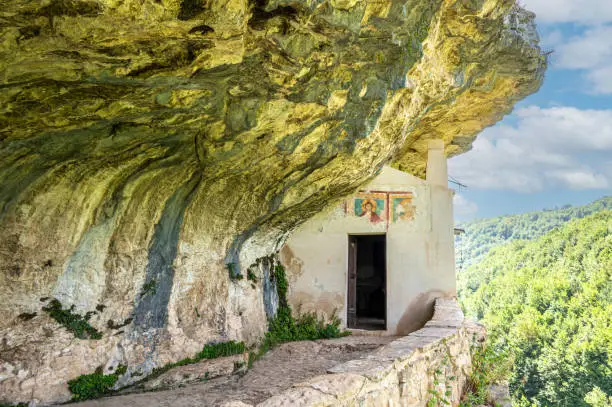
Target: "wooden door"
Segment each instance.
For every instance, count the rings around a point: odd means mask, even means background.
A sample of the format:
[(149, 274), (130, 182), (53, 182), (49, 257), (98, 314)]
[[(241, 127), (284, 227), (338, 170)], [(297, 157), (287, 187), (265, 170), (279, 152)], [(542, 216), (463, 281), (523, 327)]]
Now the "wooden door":
[(358, 249), (356, 236), (349, 236), (348, 261), (348, 277), (347, 300), (347, 328), (355, 328), (357, 324), (357, 251)]

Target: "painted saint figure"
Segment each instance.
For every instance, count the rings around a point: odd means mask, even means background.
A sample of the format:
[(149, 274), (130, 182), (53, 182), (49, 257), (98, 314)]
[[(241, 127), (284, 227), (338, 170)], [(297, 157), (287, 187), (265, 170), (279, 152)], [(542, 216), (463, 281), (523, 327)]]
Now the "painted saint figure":
[(362, 213), (358, 216), (362, 217), (367, 216), (371, 223), (376, 223), (382, 221), (382, 218), (376, 213), (377, 205), (376, 201), (369, 199), (364, 199), (361, 206), (362, 208)]

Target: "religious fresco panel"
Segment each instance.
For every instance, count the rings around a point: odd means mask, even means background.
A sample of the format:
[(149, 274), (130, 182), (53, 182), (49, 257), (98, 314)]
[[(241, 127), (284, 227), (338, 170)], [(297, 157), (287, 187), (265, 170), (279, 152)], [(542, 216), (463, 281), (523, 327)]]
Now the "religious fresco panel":
[(413, 203), (414, 195), (410, 192), (402, 192), (398, 191), (390, 192), (384, 192), (380, 191), (372, 192), (367, 192), (363, 191), (358, 193), (352, 198), (343, 203), (345, 213), (352, 216), (363, 217), (367, 219), (374, 224), (381, 222), (390, 223), (408, 222), (414, 220), (416, 216), (416, 207)]
[(367, 219), (372, 223), (386, 222), (388, 217), (387, 202), (387, 194), (383, 193), (358, 193), (347, 206), (347, 212), (359, 217), (363, 217)]
[(405, 221), (412, 221), (415, 217), (416, 207), (412, 204), (413, 195), (410, 193), (402, 193), (400, 194), (390, 194), (389, 198), (391, 209), (391, 218), (394, 223)]

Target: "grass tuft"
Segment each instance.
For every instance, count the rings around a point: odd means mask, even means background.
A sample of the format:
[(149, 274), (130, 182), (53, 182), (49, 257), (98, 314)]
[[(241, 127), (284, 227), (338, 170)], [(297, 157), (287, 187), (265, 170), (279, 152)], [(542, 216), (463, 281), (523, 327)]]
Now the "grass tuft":
[(510, 374), (510, 370), (513, 362), (506, 353), (502, 353), (486, 342), (483, 346), (475, 346), (472, 351), (472, 372), (469, 378), (459, 407), (473, 407), (485, 405), (490, 405), (488, 389), (490, 385), (500, 382), (508, 378)]
[(68, 387), (73, 395), (72, 400), (75, 401), (80, 401), (98, 398), (112, 393), (112, 389), (121, 375), (123, 375), (127, 370), (127, 366), (123, 365), (119, 365), (114, 373), (106, 375), (98, 371), (92, 374), (82, 375), (68, 382)]
[(229, 341), (205, 345), (202, 350), (191, 358), (186, 358), (173, 363), (170, 363), (161, 367), (153, 369), (152, 373), (145, 379), (147, 380), (160, 375), (173, 368), (186, 365), (193, 364), (205, 359), (212, 359), (240, 354), (246, 352), (246, 345), (242, 342)]
[(347, 336), (351, 333), (340, 329), (340, 320), (335, 314), (328, 323), (323, 317), (318, 317), (316, 313), (307, 313), (294, 318), (290, 307), (287, 300), (287, 294), (288, 284), (284, 267), (280, 263), (275, 266), (274, 274), (279, 300), (279, 307), (275, 316), (269, 323), (269, 330), (266, 334), (258, 350), (249, 354), (249, 368), (258, 359), (271, 349), (283, 343), (293, 341), (327, 339)]

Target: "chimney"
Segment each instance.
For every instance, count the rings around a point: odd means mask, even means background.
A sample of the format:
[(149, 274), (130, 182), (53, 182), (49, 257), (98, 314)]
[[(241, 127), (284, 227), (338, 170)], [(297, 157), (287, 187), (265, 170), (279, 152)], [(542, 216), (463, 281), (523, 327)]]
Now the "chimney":
[(429, 184), (433, 186), (441, 186), (448, 187), (448, 182), (447, 161), (444, 152), (445, 145), (443, 140), (434, 139), (436, 140), (429, 140), (428, 145), (428, 157), (426, 171), (426, 179)]

